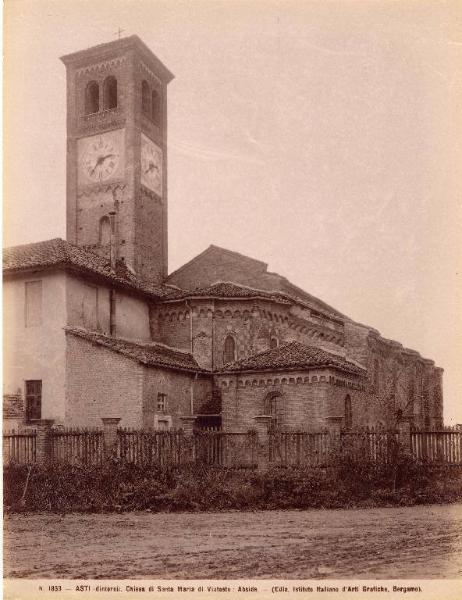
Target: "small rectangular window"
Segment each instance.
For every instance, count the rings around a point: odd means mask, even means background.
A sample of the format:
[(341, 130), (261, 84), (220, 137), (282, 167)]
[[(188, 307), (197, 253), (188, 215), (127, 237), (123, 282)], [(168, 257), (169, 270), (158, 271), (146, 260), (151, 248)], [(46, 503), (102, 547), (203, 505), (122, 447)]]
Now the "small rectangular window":
[(157, 398), (157, 411), (160, 412), (166, 412), (167, 408), (167, 395), (164, 393), (158, 393)]
[(42, 380), (29, 380), (25, 382), (26, 390), (26, 420), (29, 421), (32, 419), (41, 419), (42, 391)]
[(42, 321), (42, 281), (31, 281), (25, 283), (25, 326), (29, 327), (41, 325)]

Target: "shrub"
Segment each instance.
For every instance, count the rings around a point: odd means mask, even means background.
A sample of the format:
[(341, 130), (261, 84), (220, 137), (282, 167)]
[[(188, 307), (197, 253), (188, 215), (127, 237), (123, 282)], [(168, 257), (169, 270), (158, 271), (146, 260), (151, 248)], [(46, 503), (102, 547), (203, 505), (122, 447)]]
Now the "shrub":
[(276, 467), (264, 473), (202, 465), (185, 465), (173, 467), (139, 466), (127, 462), (110, 461), (100, 466), (49, 465), (29, 467), (12, 464), (4, 468), (4, 501), (7, 511), (96, 512), (144, 510), (159, 511), (193, 511), (226, 510), (340, 508), (363, 506), (409, 505), (436, 502), (453, 502), (462, 499), (462, 476), (460, 470), (448, 467), (434, 467), (417, 463), (408, 456), (402, 455), (392, 463), (378, 464), (348, 457), (340, 458), (336, 467), (328, 469), (314, 468)]

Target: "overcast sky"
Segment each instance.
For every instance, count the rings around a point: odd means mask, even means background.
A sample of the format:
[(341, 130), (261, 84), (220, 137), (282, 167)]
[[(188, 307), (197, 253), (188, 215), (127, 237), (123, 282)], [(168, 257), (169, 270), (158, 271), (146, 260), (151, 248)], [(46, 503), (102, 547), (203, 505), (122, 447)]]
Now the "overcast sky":
[(204, 1), (106, 0), (91, 1), (5, 0), (5, 86), (6, 177), (4, 246), (65, 236), (65, 70), (58, 56), (115, 39), (120, 26), (126, 35), (138, 34), (176, 76), (169, 88), (169, 270), (173, 270), (213, 243), (268, 262), (269, 267), (339, 310), (432, 359), (445, 369), (445, 421), (462, 423), (462, 321), (456, 305), (462, 306), (460, 234), (461, 230), (462, 2), (334, 2)]

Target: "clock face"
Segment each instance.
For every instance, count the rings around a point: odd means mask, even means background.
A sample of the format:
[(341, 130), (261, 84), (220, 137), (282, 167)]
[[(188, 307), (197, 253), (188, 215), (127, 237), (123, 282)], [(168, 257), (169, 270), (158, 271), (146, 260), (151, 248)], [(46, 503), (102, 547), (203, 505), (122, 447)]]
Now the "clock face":
[(119, 130), (85, 138), (79, 140), (79, 182), (88, 184), (104, 182), (114, 178), (118, 175), (123, 163), (123, 131)]
[(141, 134), (141, 183), (156, 194), (162, 197), (162, 163), (163, 159), (162, 154), (162, 150), (153, 142), (143, 134)]

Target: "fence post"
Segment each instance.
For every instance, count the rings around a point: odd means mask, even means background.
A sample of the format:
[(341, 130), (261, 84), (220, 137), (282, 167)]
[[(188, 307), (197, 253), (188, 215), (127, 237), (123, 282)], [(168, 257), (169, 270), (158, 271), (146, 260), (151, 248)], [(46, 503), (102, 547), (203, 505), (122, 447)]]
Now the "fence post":
[(51, 429), (54, 423), (54, 419), (35, 419), (30, 421), (30, 422), (36, 430), (36, 462), (39, 464), (43, 464), (48, 461), (51, 460), (52, 456)]
[(121, 419), (122, 418), (102, 418), (103, 424), (103, 438), (104, 454), (106, 458), (110, 457), (116, 452), (117, 446), (117, 433), (118, 425)]
[(256, 438), (256, 449), (257, 469), (260, 471), (264, 471), (268, 469), (270, 456), (270, 446), (269, 429), (272, 423), (273, 417), (269, 415), (258, 415), (253, 417), (255, 422)]
[(398, 439), (400, 447), (406, 452), (410, 453), (412, 448), (411, 447), (411, 426), (409, 420), (403, 419), (398, 422)]

